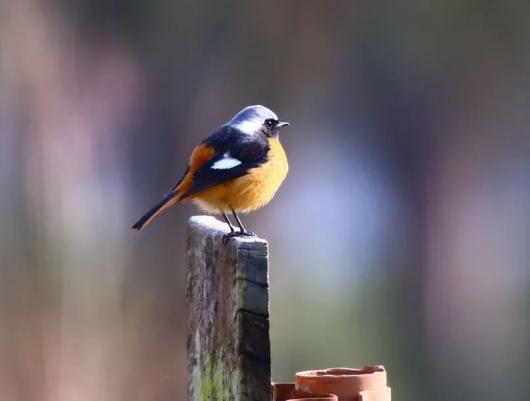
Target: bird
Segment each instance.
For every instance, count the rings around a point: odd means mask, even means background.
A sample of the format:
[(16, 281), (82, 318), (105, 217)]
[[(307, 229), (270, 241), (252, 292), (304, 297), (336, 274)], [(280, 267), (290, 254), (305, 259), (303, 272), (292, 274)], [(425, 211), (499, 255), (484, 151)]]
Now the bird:
[[(157, 204), (146, 212), (131, 228), (138, 230), (144, 228), (162, 213), (180, 202), (191, 201), (205, 211), (212, 214), (221, 214), (228, 225), (230, 232), (224, 235), (223, 240), (241, 236), (255, 236), (252, 232), (245, 229), (237, 213), (251, 212), (269, 203), (287, 176), (289, 167), (287, 157), (279, 139), (280, 129), (289, 125), (289, 122), (281, 122), (273, 111), (263, 105), (252, 105), (242, 109), (229, 121), (208, 136), (192, 151), (188, 166), (180, 180), (163, 197)], [(235, 229), (227, 215), (231, 212), (239, 228)]]

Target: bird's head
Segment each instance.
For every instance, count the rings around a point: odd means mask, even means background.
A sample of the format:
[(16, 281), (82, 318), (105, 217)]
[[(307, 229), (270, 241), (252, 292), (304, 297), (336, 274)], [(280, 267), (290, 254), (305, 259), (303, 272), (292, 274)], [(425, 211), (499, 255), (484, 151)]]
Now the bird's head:
[(230, 120), (227, 125), (237, 129), (246, 134), (251, 135), (264, 134), (269, 137), (273, 137), (278, 135), (281, 128), (290, 124), (287, 122), (280, 122), (276, 114), (271, 110), (261, 105), (255, 105), (253, 106), (249, 106), (243, 109)]

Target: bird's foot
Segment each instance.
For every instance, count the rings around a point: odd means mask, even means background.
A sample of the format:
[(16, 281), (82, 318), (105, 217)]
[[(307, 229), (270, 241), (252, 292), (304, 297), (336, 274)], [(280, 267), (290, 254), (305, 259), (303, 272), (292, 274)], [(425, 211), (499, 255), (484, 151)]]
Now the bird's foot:
[(229, 240), (230, 238), (239, 237), (251, 237), (256, 235), (252, 232), (246, 231), (233, 231), (229, 233), (223, 235), (223, 243), (226, 244)]

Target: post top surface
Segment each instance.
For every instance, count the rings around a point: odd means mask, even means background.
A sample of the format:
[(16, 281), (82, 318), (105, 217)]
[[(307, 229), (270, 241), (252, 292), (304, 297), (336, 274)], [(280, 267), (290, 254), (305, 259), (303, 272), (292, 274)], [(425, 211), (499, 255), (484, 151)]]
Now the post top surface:
[[(209, 234), (213, 236), (220, 236), (230, 232), (228, 225), (218, 220), (212, 216), (204, 215), (200, 215), (196, 216), (189, 217), (189, 225), (192, 229), (202, 231)], [(267, 244), (267, 241), (263, 239), (256, 236), (250, 237), (234, 237), (229, 240), (236, 245), (243, 244), (249, 244), (254, 243)]]

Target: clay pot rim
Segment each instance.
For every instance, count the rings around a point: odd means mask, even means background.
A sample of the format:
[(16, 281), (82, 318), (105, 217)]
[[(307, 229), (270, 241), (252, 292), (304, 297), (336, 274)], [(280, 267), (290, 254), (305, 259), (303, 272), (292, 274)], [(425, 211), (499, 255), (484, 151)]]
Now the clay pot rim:
[(347, 378), (360, 377), (381, 374), (386, 374), (386, 371), (383, 366), (379, 365), (374, 366), (367, 366), (360, 369), (347, 368), (341, 367), (335, 368), (331, 368), (316, 370), (301, 371), (296, 373), (296, 377), (317, 377), (340, 378), (340, 377)]
[[(291, 398), (285, 401), (289, 401), (320, 400), (334, 401), (338, 400), (338, 399), (337, 395), (329, 393), (309, 393), (307, 394), (303, 393), (299, 393), (295, 391), (293, 394), (296, 398)], [(302, 397), (304, 398), (299, 398)]]
[(332, 397), (336, 398), (338, 396), (337, 395), (330, 393), (307, 393), (299, 392), (295, 390), (292, 394), (298, 397), (312, 398), (330, 398), (328, 397), (334, 398)]
[[(283, 396), (286, 397), (286, 401), (305, 401), (303, 400), (311, 401), (315, 400), (337, 401), (338, 399), (337, 395), (329, 393), (311, 393), (309, 394), (297, 392), (295, 389), (295, 383), (291, 382), (273, 382), (272, 385), (276, 393), (284, 393)], [(286, 396), (285, 392), (290, 393)]]

